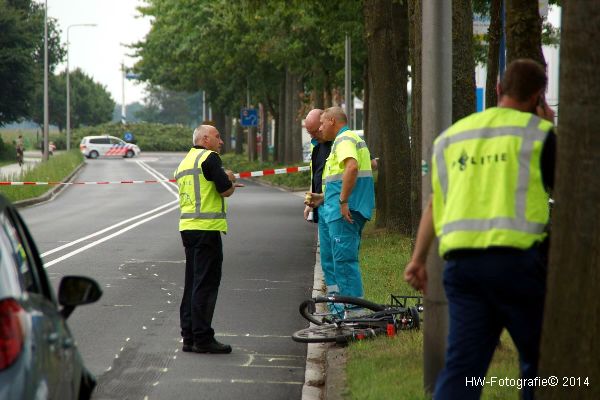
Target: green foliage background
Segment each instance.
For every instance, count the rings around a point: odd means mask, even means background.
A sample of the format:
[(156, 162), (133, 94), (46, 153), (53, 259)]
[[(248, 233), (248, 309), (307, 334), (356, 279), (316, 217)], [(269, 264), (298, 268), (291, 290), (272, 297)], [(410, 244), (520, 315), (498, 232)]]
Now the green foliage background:
[(111, 135), (122, 139), (125, 132), (131, 132), (134, 136), (134, 142), (140, 147), (142, 151), (187, 151), (192, 145), (192, 136), (193, 130), (188, 127), (181, 125), (168, 125), (152, 123), (123, 124), (119, 123), (107, 123), (96, 126), (79, 128), (73, 131), (72, 146), (78, 147), (81, 140), (84, 136), (105, 135)]

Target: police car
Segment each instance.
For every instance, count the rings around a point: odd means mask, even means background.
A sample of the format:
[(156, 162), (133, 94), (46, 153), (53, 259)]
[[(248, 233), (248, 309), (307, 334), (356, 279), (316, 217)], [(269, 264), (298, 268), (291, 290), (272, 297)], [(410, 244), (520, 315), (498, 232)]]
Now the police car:
[(119, 157), (130, 158), (140, 154), (141, 150), (137, 145), (126, 142), (116, 137), (105, 135), (103, 136), (87, 136), (82, 139), (80, 143), (80, 150), (85, 157), (95, 159), (101, 156), (110, 157)]

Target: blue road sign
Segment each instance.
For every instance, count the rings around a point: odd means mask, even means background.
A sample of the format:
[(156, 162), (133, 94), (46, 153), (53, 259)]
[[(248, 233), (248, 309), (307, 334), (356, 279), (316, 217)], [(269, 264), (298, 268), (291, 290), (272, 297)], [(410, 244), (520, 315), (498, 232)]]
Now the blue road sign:
[(124, 136), (124, 140), (128, 142), (130, 142), (132, 141), (134, 137), (132, 133), (128, 131), (126, 132), (125, 132)]
[(258, 125), (258, 114), (257, 109), (251, 108), (243, 108), (241, 109), (240, 118), (240, 122), (243, 127), (254, 127)]

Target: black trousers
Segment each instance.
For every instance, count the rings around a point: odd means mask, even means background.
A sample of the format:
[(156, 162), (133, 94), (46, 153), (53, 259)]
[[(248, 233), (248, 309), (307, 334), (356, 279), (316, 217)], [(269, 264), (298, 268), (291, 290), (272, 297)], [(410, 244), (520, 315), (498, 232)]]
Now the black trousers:
[(214, 331), (211, 326), (217, 298), (222, 272), (222, 266), (223, 256), (221, 234), (219, 231), (180, 231), (185, 250), (186, 260), (185, 281), (183, 297), (180, 308), (180, 314), (181, 334), (185, 343), (206, 344), (214, 339)]

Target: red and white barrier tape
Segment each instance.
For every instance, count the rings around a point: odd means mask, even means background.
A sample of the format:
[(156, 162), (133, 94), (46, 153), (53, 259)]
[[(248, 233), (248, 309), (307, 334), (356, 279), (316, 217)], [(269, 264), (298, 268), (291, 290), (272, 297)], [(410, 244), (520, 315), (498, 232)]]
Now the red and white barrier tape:
[[(20, 182), (0, 181), (0, 186), (26, 186), (59, 185), (95, 185), (118, 184), (142, 184), (166, 182), (176, 182), (176, 179), (165, 179), (163, 180), (129, 180), (113, 181), (71, 182), (34, 182), (26, 181)], [(244, 178), (257, 177), (281, 174), (286, 174), (307, 171), (311, 170), (309, 166), (292, 167), (276, 169), (268, 169), (257, 171), (253, 171), (241, 172), (233, 175), (237, 178)]]

